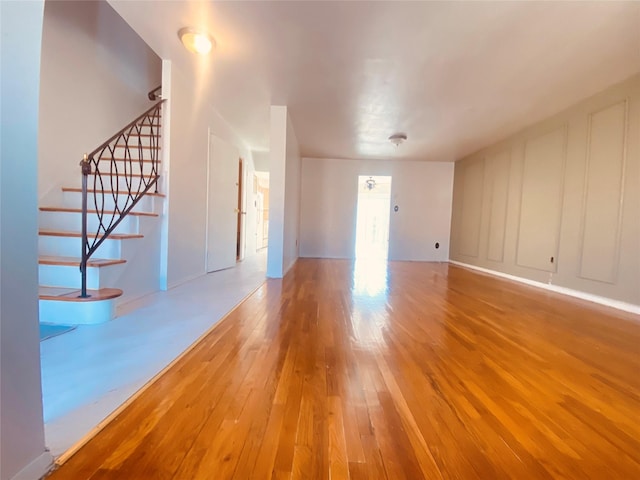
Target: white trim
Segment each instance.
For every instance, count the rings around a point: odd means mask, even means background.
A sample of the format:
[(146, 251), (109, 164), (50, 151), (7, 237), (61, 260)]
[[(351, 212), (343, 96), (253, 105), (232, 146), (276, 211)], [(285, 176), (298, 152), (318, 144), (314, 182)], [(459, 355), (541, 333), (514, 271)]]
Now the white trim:
[[(161, 122), (162, 122), (162, 184), (159, 186), (164, 190), (165, 196), (162, 202), (162, 207), (160, 231), (160, 254), (159, 277), (159, 290), (164, 291), (169, 289), (168, 281), (169, 243), (170, 174), (171, 170), (171, 127), (172, 67), (172, 60), (162, 59), (162, 67), (161, 92), (164, 99)], [(154, 203), (154, 210), (156, 206)]]
[(612, 299), (568, 288), (536, 281), (492, 270), (461, 262), (455, 261), (450, 259), (449, 263), (507, 279), (539, 288), (574, 297), (638, 315), (640, 315), (640, 305), (633, 304)]
[(49, 472), (54, 465), (54, 461), (53, 457), (49, 451), (47, 449), (27, 465), (14, 476), (11, 480), (30, 480), (39, 479)]
[(205, 275), (208, 271), (209, 245), (210, 218), (211, 188), (211, 138), (214, 133), (211, 125), (208, 125), (207, 130), (207, 154), (206, 177), (206, 193), (205, 216), (205, 236), (204, 265), (204, 269)]

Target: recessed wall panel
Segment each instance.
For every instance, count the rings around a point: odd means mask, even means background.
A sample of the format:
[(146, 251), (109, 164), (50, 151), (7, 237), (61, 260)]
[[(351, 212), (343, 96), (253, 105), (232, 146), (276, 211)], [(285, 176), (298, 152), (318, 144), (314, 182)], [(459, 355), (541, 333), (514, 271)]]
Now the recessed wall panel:
[(626, 110), (626, 102), (621, 102), (590, 115), (585, 186), (585, 193), (583, 209), (582, 249), (580, 267), (580, 277), (606, 282), (614, 283), (616, 278), (617, 265), (625, 154)]
[(471, 163), (465, 167), (463, 181), (463, 194), (462, 205), (461, 226), (459, 234), (459, 253), (466, 256), (477, 257), (479, 252), (479, 241), (482, 207), (483, 188), (484, 178), (484, 160)]
[(517, 252), (517, 265), (552, 272), (556, 271), (563, 194), (566, 128), (561, 128), (526, 141), (521, 197), (521, 208)]
[(487, 256), (488, 260), (502, 262), (504, 257), (504, 244), (508, 195), (509, 178), (510, 174), (510, 153), (506, 151), (487, 158), (488, 183), (490, 190), (489, 224), (488, 233)]

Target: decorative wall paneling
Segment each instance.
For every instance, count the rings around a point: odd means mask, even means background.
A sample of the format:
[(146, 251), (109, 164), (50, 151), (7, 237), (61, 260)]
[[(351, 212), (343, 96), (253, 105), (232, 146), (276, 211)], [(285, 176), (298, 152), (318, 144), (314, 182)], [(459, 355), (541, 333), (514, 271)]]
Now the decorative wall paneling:
[(455, 162), (450, 260), (540, 284), (544, 284), (627, 305), (630, 312), (640, 306), (640, 163), (640, 75), (636, 75), (507, 138)]
[(591, 113), (589, 117), (587, 158), (586, 162), (581, 237), (580, 277), (614, 284), (616, 279), (619, 254), (619, 239), (621, 226), (623, 201), (623, 188), (625, 175), (627, 116), (628, 102), (624, 100), (601, 110)]
[(487, 259), (498, 262), (502, 262), (504, 258), (504, 251), (506, 224), (507, 218), (506, 219), (508, 201), (510, 170), (510, 152), (507, 150), (487, 158), (486, 162), (487, 174), (487, 184), (489, 191), (489, 213), (487, 247)]
[(562, 201), (564, 181), (564, 171), (566, 152), (566, 127), (561, 127), (526, 141), (521, 193), (521, 207), (517, 251), (517, 265), (552, 272), (556, 271), (559, 242), (560, 225), (562, 214)]
[(479, 160), (467, 165), (464, 170), (463, 179), (463, 192), (462, 200), (461, 229), (465, 233), (459, 239), (459, 253), (466, 256), (474, 257), (478, 257), (479, 253), (479, 247), (482, 206), (484, 183), (484, 160)]

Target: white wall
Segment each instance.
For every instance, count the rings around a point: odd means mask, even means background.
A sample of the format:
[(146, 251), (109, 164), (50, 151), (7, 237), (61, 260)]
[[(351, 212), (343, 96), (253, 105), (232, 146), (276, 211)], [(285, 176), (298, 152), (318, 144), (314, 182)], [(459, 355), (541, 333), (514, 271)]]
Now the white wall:
[[(449, 163), (363, 160), (346, 160), (303, 158), (302, 163), (300, 229), (300, 257), (338, 258), (354, 258), (355, 242), (358, 175), (392, 175), (389, 251), (389, 260), (448, 261), (453, 175), (454, 165)], [(398, 212), (393, 211), (394, 205), (398, 205)], [(436, 241), (441, 245), (435, 249)]]
[[(211, 133), (236, 146), (245, 162), (247, 178), (253, 178), (254, 167), (250, 152), (244, 143), (211, 105), (208, 99), (198, 97), (193, 87), (195, 80), (184, 76), (166, 61), (165, 72), (170, 77), (170, 81), (162, 83), (168, 87), (165, 91), (171, 118), (169, 126), (170, 142), (165, 164), (168, 171), (166, 182), (168, 209), (165, 218), (167, 249), (167, 285), (170, 287), (201, 275), (205, 275), (206, 242), (207, 176), (209, 137)], [(246, 203), (253, 204), (254, 197), (250, 182), (246, 181)], [(247, 236), (255, 236), (255, 223), (246, 222)], [(248, 250), (246, 254), (255, 254), (255, 248), (252, 252)]]
[(640, 75), (636, 75), (512, 136), (456, 162), (452, 228), (452, 260), (543, 284), (586, 294), (588, 298), (632, 311), (639, 311), (640, 299)]
[(289, 118), (286, 106), (271, 106), (270, 138), (269, 182), (269, 242), (267, 266), (267, 277), (282, 278), (295, 262), (298, 257), (299, 229), (300, 167), (301, 162), (298, 143), (292, 123)]
[(128, 123), (154, 104), (147, 98), (147, 92), (161, 84), (161, 60), (110, 6), (107, 2), (50, 1), (45, 3), (42, 49), (39, 141), (38, 190), (41, 203), (56, 202), (61, 194), (59, 187), (63, 185), (80, 185), (80, 172), (78, 164), (84, 153), (91, 151)]
[(270, 169), (269, 165), (270, 157), (270, 151), (257, 151), (253, 150), (252, 153), (255, 167), (256, 171), (268, 172)]
[(40, 56), (44, 1), (25, 2), (0, 2), (1, 62), (2, 79), (1, 86), (0, 240), (0, 388), (0, 480), (16, 478), (36, 479), (45, 473), (52, 460), (51, 456), (45, 451), (39, 349), (37, 287), (37, 163), (38, 105), (40, 74)]

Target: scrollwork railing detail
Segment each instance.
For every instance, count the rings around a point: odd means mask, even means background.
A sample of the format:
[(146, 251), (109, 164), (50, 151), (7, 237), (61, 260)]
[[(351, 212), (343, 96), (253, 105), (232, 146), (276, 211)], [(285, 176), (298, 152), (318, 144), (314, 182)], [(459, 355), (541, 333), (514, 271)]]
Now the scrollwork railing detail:
[[(152, 107), (90, 153), (85, 155), (80, 163), (82, 172), (82, 250), (80, 268), (82, 278), (81, 297), (87, 298), (87, 263), (89, 259), (145, 194), (152, 189), (157, 193), (160, 170), (159, 160), (160, 148), (160, 123), (163, 100)], [(97, 227), (89, 229), (88, 214), (95, 215)]]

